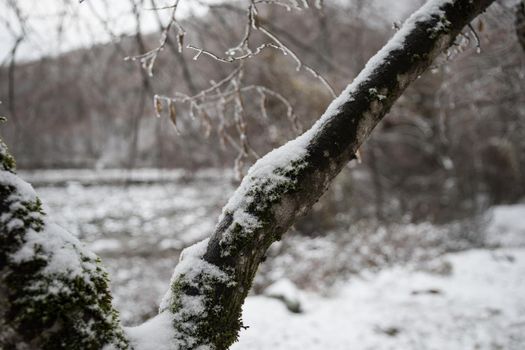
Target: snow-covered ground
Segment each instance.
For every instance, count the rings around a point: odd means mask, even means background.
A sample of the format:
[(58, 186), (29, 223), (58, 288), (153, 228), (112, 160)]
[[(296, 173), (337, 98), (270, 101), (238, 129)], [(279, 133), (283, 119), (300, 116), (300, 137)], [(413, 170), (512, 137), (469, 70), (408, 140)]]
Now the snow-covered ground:
[(300, 301), (303, 313), (291, 313), (282, 301), (264, 296), (249, 297), (245, 303), (243, 315), (244, 322), (249, 328), (241, 332), (240, 341), (231, 348), (235, 350), (280, 349), (292, 350), (334, 349), (398, 349), (411, 350), (433, 349), (440, 350), (488, 349), (525, 350), (525, 205), (495, 206), (486, 214), (490, 219), (486, 229), (487, 243), (500, 248), (474, 249), (446, 254), (428, 261), (383, 269), (378, 272), (364, 272), (341, 285), (333, 294), (327, 297), (300, 292), (288, 283), (278, 283), (270, 289), (273, 296), (280, 285), (282, 290), (281, 296), (288, 299)]
[(249, 297), (244, 307), (244, 322), (249, 328), (241, 332), (240, 341), (231, 349), (287, 349), (334, 349), (437, 349), (512, 349), (519, 350), (525, 348), (525, 248), (489, 250), (473, 250), (442, 256), (439, 261), (448, 261), (452, 268), (449, 275), (434, 274), (407, 267), (397, 267), (352, 279), (330, 297), (321, 297), (314, 295), (303, 295), (303, 314), (290, 313), (281, 301), (261, 296)]
[[(242, 331), (234, 350), (247, 349), (441, 349), (525, 349), (525, 205), (496, 206), (486, 213), (480, 225), (466, 226), (454, 224), (439, 227), (426, 223), (371, 227), (355, 225), (316, 238), (288, 235), (270, 249), (267, 261), (261, 265), (254, 287), (259, 296), (249, 296), (244, 307), (244, 324), (250, 328)], [(77, 236), (101, 256), (110, 273), (115, 303), (125, 324), (137, 324), (156, 313), (181, 249), (211, 233), (221, 208), (235, 187), (224, 173), (211, 171), (195, 175), (172, 172), (158, 174), (150, 170), (132, 174), (126, 187), (121, 184), (122, 173), (115, 171), (93, 174), (82, 171), (23, 174), (25, 178), (40, 185), (35, 188), (55, 220)]]

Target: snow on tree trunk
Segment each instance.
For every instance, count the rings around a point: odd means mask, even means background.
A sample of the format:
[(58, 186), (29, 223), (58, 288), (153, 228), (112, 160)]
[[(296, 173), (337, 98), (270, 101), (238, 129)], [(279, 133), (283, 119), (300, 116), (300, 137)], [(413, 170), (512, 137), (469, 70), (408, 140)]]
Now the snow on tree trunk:
[(296, 139), (271, 152), (254, 164), (224, 209), (212, 237), (185, 253), (175, 271), (170, 288), (160, 309), (160, 317), (169, 320), (174, 327), (175, 344), (165, 349), (226, 349), (235, 341), (242, 326), (241, 309), (259, 264), (269, 246), (280, 238), (300, 215), (305, 214), (318, 199), (347, 162), (355, 157), (355, 153), (407, 86), (426, 70), (438, 55), (452, 45), (462, 28), (491, 4), (493, 0), (431, 0), (409, 18), (398, 32), (368, 63), (362, 72), (330, 105), (324, 114), (311, 129)]
[(373, 57), (359, 75), (328, 108), (316, 124), (303, 135), (266, 155), (251, 168), (238, 189), (224, 208), (214, 233), (210, 238), (184, 251), (176, 268), (168, 291), (161, 305), (159, 315), (140, 326), (121, 330), (116, 312), (112, 309), (106, 275), (95, 256), (88, 252), (72, 237), (48, 222), (32, 189), (13, 174), (14, 165), (5, 148), (1, 147), (0, 206), (1, 210), (0, 263), (0, 342), (6, 348), (13, 348), (18, 342), (23, 347), (97, 349), (104, 345), (113, 348), (125, 348), (129, 345), (138, 350), (227, 349), (236, 339), (242, 325), (241, 309), (259, 264), (269, 246), (283, 235), (299, 215), (304, 215), (323, 193), (345, 164), (354, 157), (357, 150), (407, 86), (428, 68), (437, 55), (449, 47), (464, 26), (491, 4), (494, 0), (431, 0), (409, 18), (388, 44)]
[(129, 349), (128, 343), (119, 325), (118, 314), (112, 307), (106, 271), (101, 267), (99, 258), (85, 248), (77, 239), (49, 220), (43, 210), (41, 203), (31, 186), (16, 176), (14, 159), (10, 156), (4, 143), (0, 142), (0, 349), (100, 349), (107, 345), (117, 349)]

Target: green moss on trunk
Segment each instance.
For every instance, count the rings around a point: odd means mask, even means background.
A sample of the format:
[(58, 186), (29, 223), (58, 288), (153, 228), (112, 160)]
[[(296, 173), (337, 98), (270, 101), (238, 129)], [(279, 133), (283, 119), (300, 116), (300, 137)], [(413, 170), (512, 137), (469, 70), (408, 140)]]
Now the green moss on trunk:
[[(6, 146), (0, 140), (0, 340), (0, 349), (88, 349), (99, 350), (108, 344), (118, 349), (128, 349), (129, 345), (125, 339), (119, 323), (118, 314), (112, 307), (107, 274), (102, 267), (98, 258), (84, 249), (77, 240), (62, 231), (53, 231), (42, 208), (41, 203), (28, 184), (17, 178), (15, 174), (14, 160), (7, 150)], [(56, 266), (55, 260), (60, 253), (72, 259)], [(48, 238), (63, 243), (53, 246), (57, 249), (53, 251), (46, 246)], [(68, 266), (68, 262), (78, 269), (74, 271)]]

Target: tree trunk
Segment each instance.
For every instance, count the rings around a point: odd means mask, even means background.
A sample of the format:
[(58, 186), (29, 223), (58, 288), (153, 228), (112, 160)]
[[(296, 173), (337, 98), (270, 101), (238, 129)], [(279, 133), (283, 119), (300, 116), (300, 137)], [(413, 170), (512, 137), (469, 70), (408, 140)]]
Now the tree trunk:
[(174, 273), (169, 290), (161, 304), (159, 315), (142, 326), (122, 331), (115, 311), (111, 307), (106, 277), (96, 258), (71, 237), (48, 223), (38, 200), (30, 188), (13, 174), (14, 165), (4, 146), (0, 144), (0, 298), (0, 345), (5, 348), (99, 349), (105, 344), (113, 348), (158, 349), (227, 349), (236, 339), (241, 326), (241, 307), (247, 295), (258, 266), (268, 247), (285, 233), (298, 216), (305, 214), (323, 193), (347, 162), (354, 158), (357, 150), (409, 84), (425, 71), (439, 54), (450, 46), (463, 27), (486, 8), (494, 0), (431, 0), (411, 17), (385, 47), (372, 58), (361, 73), (329, 107), (317, 123), (303, 135), (266, 155), (252, 167), (224, 209), (214, 233), (210, 238), (184, 251)]
[(355, 157), (355, 152), (409, 84), (425, 71), (437, 56), (453, 44), (455, 38), (468, 23), (491, 4), (492, 0), (432, 0), (412, 15), (386, 46), (371, 59), (361, 73), (329, 107), (317, 123), (303, 135), (266, 155), (252, 167), (227, 205), (211, 238), (184, 254), (173, 276), (171, 288), (161, 306), (161, 315), (168, 313), (176, 330), (177, 345), (182, 349), (190, 349), (200, 346), (226, 350), (236, 339), (242, 325), (241, 308), (260, 262), (269, 246), (283, 235), (299, 215), (305, 214), (319, 198), (347, 162)]

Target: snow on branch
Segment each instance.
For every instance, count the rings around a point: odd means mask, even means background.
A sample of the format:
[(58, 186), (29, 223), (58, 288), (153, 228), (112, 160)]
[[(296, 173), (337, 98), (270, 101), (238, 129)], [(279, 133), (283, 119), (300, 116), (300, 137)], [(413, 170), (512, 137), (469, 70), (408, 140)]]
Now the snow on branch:
[(42, 204), (31, 186), (16, 176), (14, 162), (5, 145), (0, 140), (0, 330), (0, 343), (7, 348), (76, 349), (101, 348), (107, 344), (116, 349), (127, 349), (128, 344), (120, 327), (117, 313), (112, 307), (106, 271), (101, 266), (99, 258), (89, 251), (74, 237), (48, 219), (42, 208)]
[[(408, 85), (427, 69), (438, 55), (452, 45), (455, 38), (467, 24), (493, 2), (488, 0), (431, 0), (409, 18), (389, 42), (371, 59), (363, 70), (331, 104), (326, 111), (310, 130), (260, 159), (251, 167), (238, 189), (224, 208), (214, 233), (208, 241), (200, 243), (192, 259), (202, 259), (204, 263), (200, 262), (192, 265), (203, 267), (200, 273), (194, 270), (189, 275), (177, 273), (171, 284), (168, 308), (163, 308), (163, 313), (171, 313), (177, 333), (187, 342), (179, 343), (180, 349), (191, 349), (200, 346), (207, 349), (225, 349), (234, 342), (241, 327), (240, 311), (258, 266), (270, 244), (279, 239), (293, 223), (296, 217), (306, 212), (316, 202), (345, 164), (354, 157), (355, 153), (377, 124)], [(210, 265), (224, 273), (229, 278), (208, 277)], [(176, 316), (182, 314), (192, 315), (185, 325), (176, 321)], [(202, 305), (206, 305), (201, 312), (197, 312)]]
[[(112, 308), (106, 272), (100, 267), (99, 259), (84, 248), (80, 242), (48, 220), (34, 191), (14, 174), (14, 161), (0, 142), (0, 325), (2, 329), (2, 344), (53, 349), (67, 348), (72, 349), (116, 349), (199, 350), (226, 349), (236, 340), (242, 325), (241, 309), (258, 267), (269, 246), (283, 235), (299, 215), (304, 214), (316, 202), (347, 162), (355, 157), (355, 153), (407, 86), (429, 68), (435, 58), (450, 46), (464, 26), (491, 4), (493, 0), (431, 0), (408, 19), (400, 30), (369, 62), (361, 73), (331, 104), (315, 125), (302, 135), (258, 160), (250, 169), (237, 190), (225, 207), (214, 232), (210, 238), (184, 251), (161, 306), (159, 315), (139, 327), (122, 329), (119, 324), (117, 312)], [(218, 92), (220, 83), (208, 92), (225, 100), (229, 98), (238, 106), (238, 113), (242, 113), (241, 86), (236, 82), (230, 83), (231, 95)], [(243, 116), (238, 115), (238, 127), (242, 134)], [(238, 145), (243, 152), (249, 152), (246, 143)], [(300, 7), (308, 2), (292, 2)], [(266, 92), (255, 88), (256, 93)]]

